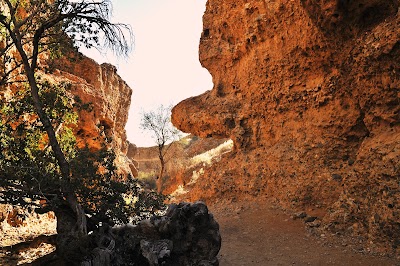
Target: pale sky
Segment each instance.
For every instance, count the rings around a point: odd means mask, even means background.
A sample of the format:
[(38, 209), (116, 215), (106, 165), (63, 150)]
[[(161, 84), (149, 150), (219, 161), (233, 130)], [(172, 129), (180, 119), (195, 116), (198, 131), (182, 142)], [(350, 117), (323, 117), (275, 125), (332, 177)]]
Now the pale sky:
[(139, 146), (154, 146), (154, 141), (139, 128), (140, 112), (154, 109), (160, 105), (176, 104), (182, 100), (192, 96), (198, 95), (212, 88), (211, 74), (199, 64), (198, 47), (202, 29), (202, 18), (205, 8), (206, 0), (113, 0), (113, 21), (130, 24), (133, 30), (134, 40), (134, 48), (128, 59), (115, 59), (111, 54), (104, 56), (95, 51), (84, 51), (82, 52), (100, 63), (106, 62), (116, 65), (119, 74), (133, 90), (128, 122), (126, 128), (129, 141)]

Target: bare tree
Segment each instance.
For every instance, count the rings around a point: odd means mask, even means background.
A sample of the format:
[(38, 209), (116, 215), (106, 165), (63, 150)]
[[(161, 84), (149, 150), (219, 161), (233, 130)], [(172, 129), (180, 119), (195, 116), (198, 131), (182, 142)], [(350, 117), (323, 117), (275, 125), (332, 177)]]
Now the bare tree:
[(172, 105), (166, 107), (161, 104), (157, 109), (150, 111), (142, 113), (141, 123), (140, 126), (142, 129), (150, 132), (152, 137), (155, 141), (158, 148), (158, 155), (160, 162), (160, 170), (158, 178), (158, 186), (159, 192), (161, 188), (160, 183), (165, 173), (165, 166), (167, 162), (167, 156), (166, 156), (171, 145), (167, 145), (178, 139), (181, 135), (181, 131), (180, 131), (173, 126), (171, 122), (171, 113)]

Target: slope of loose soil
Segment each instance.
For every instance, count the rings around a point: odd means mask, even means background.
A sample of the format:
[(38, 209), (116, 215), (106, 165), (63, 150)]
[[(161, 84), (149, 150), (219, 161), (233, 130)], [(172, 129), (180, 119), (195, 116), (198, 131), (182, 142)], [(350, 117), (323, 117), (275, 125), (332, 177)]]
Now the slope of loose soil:
[(390, 258), (377, 255), (366, 255), (364, 250), (357, 246), (357, 240), (340, 238), (323, 234), (317, 235), (305, 227), (304, 222), (299, 219), (295, 220), (281, 210), (274, 208), (272, 204), (259, 201), (241, 201), (232, 203), (216, 203), (210, 208), (219, 223), (222, 237), (222, 246), (219, 256), (220, 266), (259, 265), (265, 266), (272, 265), (361, 265), (365, 266), (382, 265), (400, 265), (400, 258)]

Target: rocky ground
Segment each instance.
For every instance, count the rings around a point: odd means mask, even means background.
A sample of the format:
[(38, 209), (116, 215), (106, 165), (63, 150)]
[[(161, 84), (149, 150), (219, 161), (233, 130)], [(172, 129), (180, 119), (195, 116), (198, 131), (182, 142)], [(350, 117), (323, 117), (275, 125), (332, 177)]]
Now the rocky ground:
[(347, 239), (325, 234), (319, 234), (305, 224), (304, 219), (297, 219), (281, 210), (274, 208), (272, 204), (265, 201), (253, 201), (240, 201), (231, 203), (221, 202), (215, 204), (210, 208), (219, 224), (222, 237), (222, 246), (219, 256), (220, 266), (259, 265), (369, 265), (400, 265), (400, 258), (389, 258), (378, 254), (374, 255), (359, 247), (357, 239)]
[[(0, 216), (7, 214), (7, 218), (0, 222), (0, 265), (20, 265), (31, 262), (37, 258), (45, 255), (55, 250), (54, 246), (48, 243), (49, 239), (46, 238), (56, 233), (56, 223), (53, 212), (41, 215), (31, 213), (27, 213), (17, 208), (15, 208), (13, 213), (10, 206), (4, 205), (0, 205)], [(20, 244), (26, 241), (31, 243), (29, 244)], [(18, 215), (12, 215), (16, 213)]]
[[(367, 265), (400, 265), (400, 258), (390, 258), (377, 254), (373, 255), (358, 246), (358, 240), (318, 233), (318, 231), (306, 225), (305, 218), (296, 218), (282, 210), (275, 208), (273, 204), (265, 200), (243, 200), (237, 201), (233, 199), (229, 201), (220, 201), (210, 206), (210, 210), (214, 215), (219, 224), (222, 237), (222, 247), (218, 256), (221, 266), (252, 265)], [(1, 265), (18, 265), (27, 261), (25, 256), (31, 257), (35, 255), (28, 252), (19, 255), (7, 256), (6, 252), (1, 252)], [(6, 243), (5, 235), (10, 234), (10, 238), (15, 240), (17, 231), (10, 229), (2, 232), (2, 241)], [(45, 254), (43, 250), (35, 250), (36, 255)], [(41, 245), (41, 249), (46, 247)]]

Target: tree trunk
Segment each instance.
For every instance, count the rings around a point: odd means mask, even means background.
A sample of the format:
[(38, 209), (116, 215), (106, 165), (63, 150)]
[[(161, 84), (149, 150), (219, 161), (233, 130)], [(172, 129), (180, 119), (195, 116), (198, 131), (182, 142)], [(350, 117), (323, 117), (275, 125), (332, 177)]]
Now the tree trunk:
[(157, 182), (157, 189), (158, 193), (161, 193), (163, 184), (163, 178), (165, 170), (165, 160), (162, 152), (164, 147), (164, 146), (159, 147), (159, 153), (160, 167), (160, 171), (159, 176)]
[(87, 223), (85, 214), (83, 209), (79, 203), (73, 190), (70, 186), (70, 170), (69, 165), (61, 149), (51, 122), (44, 111), (39, 97), (37, 84), (32, 70), (26, 67), (25, 69), (31, 89), (31, 93), (36, 110), (49, 138), (49, 141), (61, 170), (61, 174), (63, 179), (61, 190), (66, 201), (73, 212), (73, 219), (72, 224), (63, 223), (64, 216), (57, 212), (56, 211), (57, 220), (62, 222), (57, 224), (57, 230), (58, 234), (57, 243), (57, 253), (71, 261), (72, 258), (77, 258), (72, 261), (80, 261), (87, 254), (82, 254), (82, 256), (76, 252), (81, 250), (82, 238), (87, 237)]
[(37, 114), (45, 129), (49, 139), (50, 144), (54, 153), (56, 159), (60, 167), (62, 177), (64, 180), (63, 184), (61, 188), (65, 198), (71, 208), (74, 212), (77, 218), (76, 225), (74, 232), (75, 233), (82, 236), (87, 234), (86, 223), (86, 217), (82, 208), (78, 202), (75, 194), (73, 190), (69, 187), (70, 181), (70, 171), (69, 164), (66, 159), (62, 151), (58, 141), (53, 127), (50, 120), (43, 110), (43, 105), (40, 99), (39, 94), (37, 83), (34, 74), (33, 70), (29, 67), (29, 63), (24, 65), (26, 74), (28, 78), (29, 83), (31, 90), (31, 94)]
[[(86, 217), (83, 209), (80, 205), (74, 192), (70, 185), (70, 168), (58, 141), (53, 127), (49, 118), (46, 114), (39, 96), (39, 90), (35, 76), (35, 70), (33, 66), (31, 66), (27, 55), (24, 50), (21, 40), (18, 33), (13, 33), (10, 29), (10, 34), (22, 59), (25, 72), (31, 91), (31, 95), (34, 107), (45, 130), (49, 139), (50, 144), (61, 171), (62, 180), (61, 191), (67, 203), (74, 214), (74, 223), (72, 227), (69, 223), (61, 223), (57, 227), (58, 232), (62, 231), (57, 240), (57, 248), (61, 250), (75, 249), (80, 246), (80, 238), (87, 236), (87, 226)], [(57, 220), (61, 222), (65, 217), (56, 211)], [(76, 241), (59, 241), (63, 237), (71, 239), (72, 238)], [(61, 224), (68, 225), (62, 228)], [(68, 252), (62, 256), (66, 257)]]

